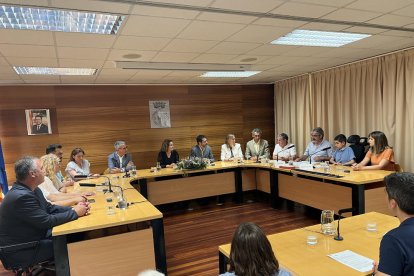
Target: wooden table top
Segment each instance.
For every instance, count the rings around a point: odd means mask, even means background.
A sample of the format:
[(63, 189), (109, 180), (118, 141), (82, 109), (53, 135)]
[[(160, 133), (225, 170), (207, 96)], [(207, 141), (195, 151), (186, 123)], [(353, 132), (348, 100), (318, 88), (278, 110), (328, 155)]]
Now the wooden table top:
[[(374, 260), (378, 261), (380, 241), (385, 233), (399, 225), (399, 220), (394, 217), (374, 212), (342, 219), (340, 223), (341, 235), (345, 239), (342, 241), (335, 241), (332, 236), (326, 236), (320, 233), (320, 224), (267, 236), (271, 244), (280, 265), (297, 275), (304, 275), (309, 276), (318, 275), (342, 275), (346, 276), (359, 275), (367, 275), (367, 273), (361, 273), (342, 264), (334, 260), (326, 255), (339, 252), (349, 250)], [(230, 253), (231, 245), (227, 244), (218, 247), (221, 253), (228, 257)], [(368, 232), (366, 229), (367, 222), (377, 222), (377, 232)], [(306, 240), (309, 235), (317, 236), (318, 242), (316, 245), (307, 245)]]
[[(103, 192), (97, 192), (97, 187), (80, 187), (79, 183), (75, 183), (74, 190), (83, 192), (90, 191), (95, 191), (96, 195), (89, 197), (95, 199), (95, 202), (91, 204), (90, 214), (59, 226), (53, 228), (52, 235), (55, 236), (104, 228), (150, 220), (158, 218), (162, 218), (162, 213), (151, 204), (151, 203), (128, 183), (132, 180), (129, 178), (122, 178), (122, 174), (115, 174), (109, 176), (113, 185), (118, 185), (124, 188), (124, 195), (128, 202), (136, 202), (127, 209), (125, 210), (121, 210), (115, 207), (115, 214), (111, 215), (107, 215), (107, 208), (106, 197)], [(100, 177), (96, 179), (81, 180), (80, 182), (97, 184), (105, 182), (106, 178)], [(116, 191), (116, 186), (111, 188)]]
[[(262, 163), (257, 163), (246, 159), (243, 163), (228, 162), (222, 161), (215, 162), (215, 166), (210, 166), (202, 170), (189, 170), (183, 171), (170, 168), (164, 168), (156, 172), (151, 172), (147, 169), (138, 170), (135, 179), (144, 179), (159, 178), (176, 175), (190, 174), (195, 173), (209, 171), (214, 171), (237, 168), (260, 168), (302, 175), (310, 176), (322, 179), (326, 179), (346, 183), (359, 185), (379, 182), (383, 181), (384, 177), (392, 173), (391, 171), (380, 170), (368, 171), (354, 171), (349, 167), (344, 168), (350, 171), (349, 173), (345, 173), (337, 171), (335, 166), (331, 165), (331, 174), (342, 174), (344, 177), (339, 178), (321, 175), (317, 175), (310, 173), (299, 171), (294, 171), (290, 169), (274, 167), (270, 164)], [(317, 172), (323, 172), (323, 169), (313, 169)]]

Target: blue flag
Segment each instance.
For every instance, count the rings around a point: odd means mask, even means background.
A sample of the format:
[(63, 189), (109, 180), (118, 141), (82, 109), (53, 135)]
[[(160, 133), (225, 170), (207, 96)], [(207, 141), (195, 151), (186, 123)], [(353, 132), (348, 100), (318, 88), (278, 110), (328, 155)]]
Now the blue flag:
[(0, 141), (0, 183), (2, 190), (3, 194), (5, 195), (8, 191), (8, 186), (6, 173), (5, 169), (5, 165), (2, 148), (1, 143)]

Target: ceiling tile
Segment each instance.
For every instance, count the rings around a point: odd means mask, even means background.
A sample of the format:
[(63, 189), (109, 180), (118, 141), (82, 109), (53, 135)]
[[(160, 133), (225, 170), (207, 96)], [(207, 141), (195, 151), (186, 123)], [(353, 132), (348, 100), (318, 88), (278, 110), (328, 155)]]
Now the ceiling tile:
[(148, 37), (126, 36), (119, 36), (115, 43), (113, 48), (116, 49), (124, 49), (143, 50), (147, 50), (156, 51), (160, 50), (166, 46), (169, 41), (172, 39), (168, 38), (158, 38)]
[(174, 5), (174, 4), (183, 5), (193, 6), (204, 7), (209, 6), (215, 0), (153, 0), (150, 2), (155, 2), (171, 4)]
[(218, 41), (195, 40), (177, 39), (173, 39), (163, 50), (163, 51), (172, 52), (180, 52), (195, 53), (199, 53), (204, 52), (211, 48), (218, 43), (216, 42)]
[(0, 52), (6, 57), (31, 57), (50, 58), (54, 58), (56, 57), (55, 48), (52, 46), (27, 45), (25, 45), (3, 44), (0, 44)]
[(270, 58), (262, 62), (262, 64), (266, 64), (281, 65), (287, 64), (298, 61), (298, 60), (302, 58), (300, 57), (280, 56), (276, 56), (272, 58)]
[(313, 47), (301, 46), (287, 51), (283, 53), (281, 53), (281, 55), (292, 56), (303, 57), (310, 56), (327, 51), (327, 47)]
[(21, 77), (25, 83), (33, 83), (31, 84), (42, 83), (49, 84), (49, 83), (53, 84), (60, 83), (60, 78), (59, 76), (41, 75), (21, 75)]
[(285, 3), (279, 7), (271, 11), (271, 13), (275, 14), (279, 14), (296, 16), (316, 18), (319, 18), (327, 14), (336, 10), (336, 8), (325, 6), (310, 4), (306, 4), (291, 2), (287, 2)]
[(222, 13), (202, 12), (197, 18), (197, 20), (204, 20), (209, 21), (220, 22), (237, 23), (248, 24), (257, 19), (257, 17), (241, 15), (228, 14)]
[(186, 19), (193, 19), (200, 13), (199, 11), (191, 10), (177, 9), (169, 8), (155, 7), (143, 5), (135, 5), (133, 9), (132, 10), (131, 14), (140, 15), (149, 15), (159, 17), (177, 18)]
[(15, 85), (16, 84), (24, 84), (23, 80), (19, 79), (14, 80), (12, 79), (1, 79), (0, 77), (0, 84), (7, 84), (7, 85), (11, 84)]
[(311, 30), (330, 31), (341, 31), (341, 30), (349, 28), (349, 25), (333, 24), (327, 24), (315, 22), (313, 22), (305, 25), (301, 26), (301, 29), (307, 30)]
[(232, 42), (221, 42), (208, 51), (208, 53), (227, 54), (242, 54), (248, 51), (258, 47), (263, 44), (256, 43), (252, 43)]
[(179, 34), (190, 21), (188, 20), (156, 17), (140, 16), (129, 16), (127, 20), (126, 24), (122, 30), (122, 35), (134, 35), (138, 36), (161, 37), (167, 37), (172, 38)]
[(272, 18), (261, 18), (252, 23), (255, 25), (262, 25), (280, 27), (285, 27), (296, 28), (303, 25), (307, 23), (306, 21), (287, 20)]
[(0, 29), (0, 43), (20, 44), (43, 45), (54, 45), (53, 32), (45, 31), (20, 30), (9, 29)]
[(48, 6), (48, 0), (17, 0), (19, 1), (13, 0), (2, 0), (1, 3), (4, 4), (24, 5), (31, 6)]
[(37, 58), (17, 57), (8, 57), (7, 59), (12, 66), (23, 66), (44, 67), (58, 67), (58, 60), (55, 58)]
[(60, 46), (77, 47), (83, 47), (104, 48), (111, 48), (117, 36), (111, 35), (92, 34), (74, 33), (70, 33), (56, 32), (55, 34), (56, 40), (56, 44), (59, 48)]
[(354, 26), (342, 30), (342, 31), (347, 32), (357, 33), (366, 34), (375, 34), (384, 33), (386, 30), (378, 28), (362, 27), (358, 26)]
[(13, 75), (11, 74), (16, 74), (16, 73), (12, 67), (8, 66), (0, 66), (0, 75), (4, 74), (8, 74)]
[(216, 54), (203, 54), (199, 56), (191, 61), (193, 63), (226, 63), (230, 61), (232, 59), (236, 57), (236, 55), (232, 55)]
[(168, 74), (168, 77), (188, 78), (190, 77), (199, 76), (200, 74), (200, 72), (196, 71), (172, 71), (172, 72)]
[(404, 26), (408, 24), (414, 23), (414, 18), (412, 17), (399, 16), (399, 15), (386, 14), (384, 15), (379, 17), (371, 20), (367, 22), (370, 23), (383, 25), (392, 26), (398, 26), (396, 27)]
[[(240, 55), (234, 58), (235, 59), (230, 60), (231, 63), (238, 64), (254, 64), (261, 63), (270, 58), (272, 57), (270, 56), (262, 56), (264, 55), (259, 56), (249, 55)], [(245, 59), (251, 59), (253, 58), (257, 59), (253, 61), (242, 61)]]
[(342, 8), (344, 9), (339, 9), (323, 17), (325, 19), (329, 19), (342, 21), (355, 22), (364, 22), (379, 16), (382, 14), (377, 12), (372, 12), (360, 10), (350, 9)]
[(215, 8), (220, 8), (224, 9), (233, 10), (256, 12), (268, 12), (280, 5), (284, 3), (284, 1), (280, 0), (262, 0), (258, 1), (244, 0), (216, 0), (211, 6)]
[(397, 39), (401, 39), (398, 37), (388, 36), (378, 35), (374, 35), (372, 36), (364, 39), (345, 45), (345, 47), (350, 48), (364, 48), (368, 49), (370, 48), (374, 48), (381, 45), (385, 43), (391, 43)]
[(347, 8), (358, 9), (370, 11), (376, 11), (386, 13), (400, 9), (411, 4), (412, 4), (412, 0), (391, 0), (393, 1), (387, 0), (358, 0), (348, 5)]
[(100, 60), (94, 59), (96, 60), (78, 59), (59, 59), (59, 63), (60, 67), (80, 68), (93, 68), (98, 69), (102, 67), (104, 62), (102, 61), (104, 60)]
[(414, 15), (414, 4), (411, 5), (398, 10), (393, 11), (392, 14), (394, 14), (404, 16), (413, 17)]
[(221, 23), (209, 21), (194, 21), (182, 32), (181, 32), (178, 38), (195, 39), (206, 40), (217, 40), (221, 41), (235, 33), (245, 27), (245, 25), (239, 24), (225, 23)]
[(187, 53), (167, 52), (160, 52), (150, 61), (157, 62), (189, 62), (193, 59), (199, 55), (195, 53)]
[(116, 3), (116, 1), (110, 1), (112, 2), (104, 1), (96, 1), (74, 0), (67, 1), (65, 0), (51, 0), (51, 6), (61, 8), (78, 10), (99, 11), (107, 13), (123, 14), (127, 14), (131, 6), (130, 4)]
[(403, 37), (407, 37), (411, 38), (414, 37), (414, 32), (401, 31), (393, 30), (389, 30), (391, 31), (386, 31), (380, 34), (384, 35), (395, 36)]
[(94, 75), (92, 76), (60, 76), (60, 78), (62, 83), (77, 84), (84, 84), (93, 83), (95, 80), (96, 76)]
[(262, 46), (261, 46), (254, 49), (248, 52), (247, 54), (258, 55), (279, 55), (286, 52), (291, 51), (291, 50), (296, 48), (300, 46), (280, 45), (267, 44)]
[[(109, 56), (108, 55), (108, 60), (127, 61), (149, 61), (158, 53), (155, 51), (144, 51), (124, 50), (111, 50)], [(141, 57), (137, 59), (132, 59), (124, 58), (123, 56), (128, 54), (137, 54), (141, 55)]]
[(117, 68), (113, 69), (105, 68), (99, 71), (99, 76), (118, 76), (120, 75), (126, 78), (129, 78), (136, 74), (138, 70), (128, 69), (123, 69)]
[(277, 28), (268, 26), (250, 25), (245, 28), (239, 32), (225, 40), (230, 41), (250, 42), (259, 43), (269, 43), (277, 38), (286, 34), (293, 30), (290, 28)]
[(8, 65), (7, 61), (2, 57), (0, 57), (0, 65)]
[(97, 59), (104, 60), (107, 56), (109, 52), (109, 49), (86, 48), (69, 47), (60, 47), (57, 49), (58, 53), (58, 57), (61, 58), (85, 59)]
[(15, 73), (9, 73), (11, 74), (2, 73), (4, 74), (0, 74), (0, 80), (21, 80), (20, 76), (19, 75)]
[(328, 0), (294, 0), (291, 2), (299, 2), (313, 4), (317, 4), (329, 6), (339, 7), (343, 7), (350, 3), (356, 1), (354, 0), (334, 0), (336, 1)]
[(171, 70), (143, 70), (139, 71), (129, 80), (146, 79), (158, 79), (166, 76), (172, 72)]

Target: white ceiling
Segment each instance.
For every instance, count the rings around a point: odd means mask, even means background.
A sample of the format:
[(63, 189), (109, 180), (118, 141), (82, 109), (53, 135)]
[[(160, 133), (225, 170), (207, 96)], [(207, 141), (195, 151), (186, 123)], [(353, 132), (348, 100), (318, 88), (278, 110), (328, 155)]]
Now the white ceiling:
[[(289, 77), (322, 69), (414, 46), (414, 0), (175, 0), (171, 1), (163, 0), (142, 1), (138, 0), (111, 1), (61, 0), (29, 0), (12, 1), (0, 0), (0, 3), (108, 12), (126, 15), (126, 19), (117, 35), (105, 35), (0, 29), (0, 84), (32, 84), (36, 83), (57, 84), (175, 84), (217, 83), (230, 84), (269, 83)], [(250, 78), (231, 79), (199, 78), (199, 72), (143, 70), (124, 70), (115, 68), (114, 60), (132, 60), (122, 57), (128, 54), (139, 54), (141, 57), (133, 61), (235, 64), (253, 64), (251, 69), (263, 72)], [(318, 30), (372, 33), (372, 37), (338, 48), (307, 47), (275, 45), (268, 44), (273, 40), (290, 32), (296, 28)], [(89, 67), (98, 69), (96, 76), (18, 76), (11, 66)], [(396, 30), (391, 27), (407, 28), (412, 30)], [(243, 59), (256, 60), (243, 63)], [(384, 26), (379, 29), (372, 24)], [(285, 19), (293, 16), (295, 20)]]

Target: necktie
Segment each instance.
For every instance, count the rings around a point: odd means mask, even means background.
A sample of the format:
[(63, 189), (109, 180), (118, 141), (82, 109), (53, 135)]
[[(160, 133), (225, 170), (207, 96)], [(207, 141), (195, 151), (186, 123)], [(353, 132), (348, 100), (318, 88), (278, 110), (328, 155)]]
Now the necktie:
[(38, 132), (40, 129), (40, 125), (38, 125), (37, 128)]
[(235, 157), (234, 156), (232, 149), (231, 147), (231, 158)]

